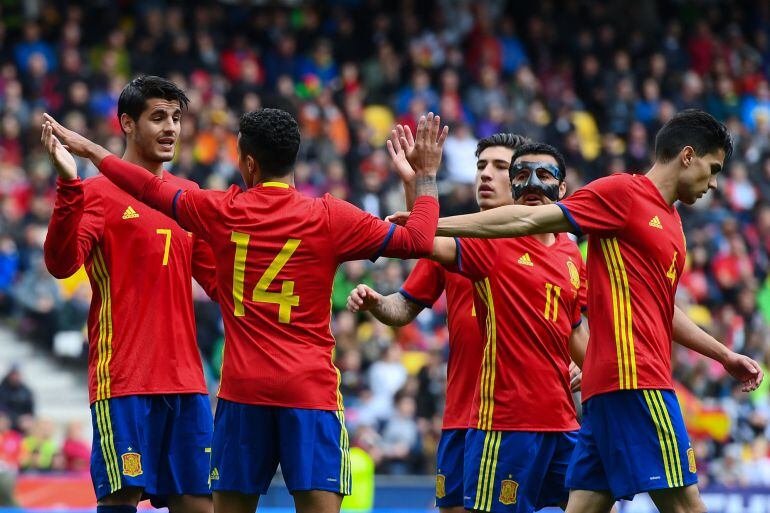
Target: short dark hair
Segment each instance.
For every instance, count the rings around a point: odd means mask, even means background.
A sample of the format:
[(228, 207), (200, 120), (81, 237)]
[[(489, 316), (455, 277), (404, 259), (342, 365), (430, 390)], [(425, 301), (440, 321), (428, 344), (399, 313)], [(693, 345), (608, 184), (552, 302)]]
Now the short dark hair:
[(475, 153), (477, 159), (485, 149), (495, 146), (502, 146), (513, 150), (522, 145), (531, 142), (530, 139), (518, 134), (508, 133), (497, 133), (479, 140), (477, 146)]
[[(514, 152), (511, 162), (511, 166), (513, 166), (514, 162), (519, 158), (526, 155), (542, 154), (551, 156), (556, 160), (558, 168), (561, 173), (562, 177), (566, 177), (566, 165), (564, 157), (556, 148), (548, 144), (540, 142), (529, 142), (518, 147)], [(512, 175), (510, 179), (514, 179)]]
[(697, 156), (702, 156), (721, 149), (725, 152), (725, 161), (729, 158), (733, 150), (732, 138), (725, 125), (706, 112), (698, 109), (687, 109), (678, 113), (659, 130), (655, 139), (655, 152), (656, 160), (665, 163), (676, 157), (685, 146), (692, 146)]
[(253, 157), (259, 165), (262, 177), (278, 177), (287, 175), (294, 166), (300, 145), (300, 137), (299, 126), (293, 117), (287, 112), (283, 110), (270, 108), (264, 108), (259, 110), (246, 113), (240, 118), (240, 147), (243, 155)]
[(123, 113), (137, 121), (145, 109), (147, 100), (157, 98), (172, 101), (178, 101), (181, 108), (186, 109), (190, 100), (183, 91), (172, 82), (164, 78), (156, 76), (149, 75), (147, 76), (140, 76), (132, 80), (123, 88), (118, 101), (117, 115), (119, 121)]

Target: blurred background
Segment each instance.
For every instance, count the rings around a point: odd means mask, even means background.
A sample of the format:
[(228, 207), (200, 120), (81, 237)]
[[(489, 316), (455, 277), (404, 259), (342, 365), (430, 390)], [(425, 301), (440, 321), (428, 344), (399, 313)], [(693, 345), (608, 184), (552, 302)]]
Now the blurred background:
[[(497, 132), (515, 132), (557, 146), (567, 157), (569, 190), (613, 172), (644, 172), (650, 164), (656, 130), (681, 108), (703, 108), (727, 124), (735, 139), (736, 152), (719, 179), (719, 189), (691, 208), (680, 205), (688, 246), (688, 263), (676, 300), (695, 322), (728, 346), (767, 365), (770, 360), (770, 282), (767, 278), (770, 230), (770, 3), (762, 1), (639, 0), (634, 2), (562, 1), (519, 2), (454, 0), (223, 1), (93, 1), (83, 5), (65, 1), (0, 1), (0, 447), (0, 505), (47, 506), (68, 504), (62, 494), (89, 481), (90, 425), (87, 396), (85, 324), (91, 291), (84, 271), (60, 282), (46, 273), (41, 251), (55, 196), (55, 175), (39, 143), (42, 112), (47, 111), (69, 126), (122, 155), (123, 142), (116, 114), (117, 98), (127, 81), (139, 74), (157, 74), (174, 80), (191, 98), (172, 172), (215, 190), (241, 181), (236, 166), (236, 130), (240, 113), (266, 106), (287, 109), (299, 120), (303, 134), (295, 186), (307, 195), (333, 194), (381, 217), (404, 207), (401, 189), (383, 145), (394, 123), (411, 124), (425, 111), (438, 112), (451, 129), (440, 174), (442, 215), (476, 211), (473, 187), (476, 140)], [(381, 259), (377, 263), (351, 262), (338, 269), (332, 301), (334, 331), (351, 445), (367, 452), (378, 474), (375, 505), (388, 508), (386, 483), (412, 484), (391, 507), (431, 508), (436, 448), (443, 408), (447, 353), (446, 307), (443, 299), (408, 326), (395, 330), (344, 309), (348, 291), (362, 282), (385, 294), (397, 292), (413, 264)], [(715, 364), (675, 345), (673, 359), (677, 390), (696, 453), (700, 482), (711, 511), (770, 511), (769, 383), (748, 396)], [(212, 394), (216, 389), (223, 341), (218, 308), (197, 288), (195, 300), (198, 340)], [(79, 160), (81, 177), (97, 173), (90, 164)], [(642, 497), (623, 510), (647, 511)]]

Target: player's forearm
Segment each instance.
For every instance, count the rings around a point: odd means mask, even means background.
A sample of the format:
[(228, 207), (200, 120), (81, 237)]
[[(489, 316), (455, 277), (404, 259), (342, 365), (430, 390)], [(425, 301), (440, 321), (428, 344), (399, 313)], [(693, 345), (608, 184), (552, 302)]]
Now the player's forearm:
[(477, 213), (448, 217), (439, 219), (436, 235), (441, 236), (449, 236), (487, 238), (496, 238), (515, 237), (541, 233), (569, 231), (571, 227), (566, 218), (559, 207), (555, 205), (527, 206), (519, 205), (508, 205)]
[(413, 321), (423, 308), (423, 307), (407, 299), (399, 293), (395, 293), (384, 297), (378, 305), (370, 309), (370, 311), (376, 319), (385, 324), (390, 326), (399, 327), (403, 326)]
[(216, 274), (216, 269), (213, 251), (208, 243), (196, 235), (193, 244), (192, 274), (194, 279), (198, 282), (212, 301), (218, 302), (218, 296)]
[(569, 342), (569, 349), (572, 360), (582, 369), (587, 349), (589, 337), (589, 333), (584, 322), (572, 331)]
[[(435, 175), (429, 175), (427, 176), (419, 176), (415, 178), (414, 187), (414, 193), (417, 198), (425, 196), (429, 196), (438, 201), (438, 189)], [(407, 194), (407, 203), (409, 200)], [(409, 207), (408, 202), (406, 207)]]
[(719, 362), (724, 364), (731, 352), (728, 348), (699, 327), (679, 308), (675, 306), (673, 320), (673, 338), (675, 342), (681, 345)]
[(49, 273), (53, 276), (60, 279), (68, 277), (75, 273), (85, 261), (86, 255), (80, 246), (78, 238), (78, 230), (84, 211), (84, 192), (83, 185), (80, 179), (66, 181), (59, 179), (57, 183), (57, 193), (53, 212), (44, 244), (44, 260)]
[(423, 194), (417, 198), (414, 208), (405, 226), (396, 226), (387, 247), (383, 253), (384, 256), (400, 258), (417, 258), (430, 256), (433, 249), (434, 234), (439, 213), (439, 206), (436, 199)]
[(416, 191), (416, 184), (414, 180), (407, 182), (403, 182), (405, 200), (406, 210), (410, 212), (413, 208), (417, 196)]
[(169, 184), (142, 167), (123, 160), (113, 155), (109, 154), (100, 161), (99, 170), (118, 187), (154, 209), (158, 210), (168, 216), (174, 218), (174, 200), (182, 190)]

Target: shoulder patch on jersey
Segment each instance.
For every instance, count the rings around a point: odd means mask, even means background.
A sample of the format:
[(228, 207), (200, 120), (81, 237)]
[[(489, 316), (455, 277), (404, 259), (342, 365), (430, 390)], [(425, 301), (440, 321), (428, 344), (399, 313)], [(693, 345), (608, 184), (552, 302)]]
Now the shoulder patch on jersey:
[(688, 464), (690, 473), (696, 473), (697, 471), (695, 456), (694, 451), (692, 447), (690, 447), (687, 451)]
[(134, 210), (132, 206), (129, 205), (124, 212), (122, 216), (122, 219), (126, 220), (127, 219), (131, 219), (138, 218), (139, 214)]
[(660, 220), (658, 216), (656, 215), (648, 222), (649, 226), (660, 229), (662, 230), (663, 228)]
[(518, 263), (529, 267), (534, 267), (534, 265), (528, 252), (524, 254), (518, 259)]

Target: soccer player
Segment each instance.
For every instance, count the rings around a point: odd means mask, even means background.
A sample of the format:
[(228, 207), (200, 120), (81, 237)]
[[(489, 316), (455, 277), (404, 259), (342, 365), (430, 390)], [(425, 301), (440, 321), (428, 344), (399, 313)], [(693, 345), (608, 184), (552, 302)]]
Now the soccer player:
[(243, 191), (235, 185), (226, 191), (204, 191), (172, 184), (110, 154), (105, 149), (64, 128), (48, 117), (55, 134), (74, 153), (91, 159), (107, 177), (129, 193), (178, 220), (179, 224), (211, 243), (216, 259), (217, 288), (225, 326), (226, 341), (212, 449), (211, 482), (217, 512), (254, 512), (260, 494), (265, 494), (279, 462), (299, 513), (339, 512), (342, 496), (350, 493), (351, 469), (339, 385), (339, 373), (331, 361), (335, 342), (331, 334), (329, 299), (336, 269), (341, 261), (386, 256), (409, 258), (430, 255), (438, 214), (436, 175), (447, 130), (433, 114), (420, 119), (416, 141), (415, 180), (417, 198), (411, 220), (404, 228), (380, 220), (334, 197), (308, 198), (292, 187), (294, 166), (300, 142), (299, 126), (287, 112), (266, 108), (242, 116), (238, 141), (239, 167), (248, 189)]
[(656, 161), (645, 175), (618, 174), (594, 181), (555, 205), (529, 206), (506, 206), (484, 212), (440, 220), (439, 235), (490, 237), (511, 237), (532, 234), (570, 231), (589, 234), (588, 283), (588, 311), (592, 322), (583, 380), (584, 418), (566, 480), (571, 490), (567, 513), (604, 512), (615, 499), (633, 497), (636, 493), (647, 492), (661, 512), (701, 512), (706, 510), (698, 492), (695, 459), (673, 389), (670, 360), (672, 340), (720, 362), (728, 373), (743, 383), (743, 391), (754, 390), (762, 381), (762, 371), (756, 362), (725, 347), (690, 321), (674, 304), (675, 290), (685, 262), (685, 240), (675, 201), (692, 204), (710, 189), (717, 187), (717, 176), (732, 151), (732, 141), (725, 127), (708, 114), (697, 110), (684, 110), (672, 118), (657, 134), (655, 144)]
[[(213, 509), (208, 481), (213, 420), (196, 339), (192, 299), (192, 276), (215, 298), (214, 263), (210, 247), (201, 239), (181, 229), (173, 219), (152, 209), (119, 189), (102, 175), (82, 181), (78, 179), (75, 161), (53, 134), (50, 126), (43, 126), (42, 141), (58, 173), (56, 202), (44, 247), (46, 265), (53, 276), (65, 279), (85, 264), (93, 292), (88, 322), (89, 343), (89, 386), (93, 431), (91, 474), (100, 513), (134, 511), (143, 494), (157, 504), (168, 504), (172, 512), (209, 512)], [(143, 173), (156, 175), (179, 187), (196, 188), (195, 183), (178, 178), (163, 170), (163, 163), (173, 159), (182, 113), (189, 100), (179, 88), (163, 78), (150, 76), (134, 79), (123, 89), (118, 102), (118, 117), (126, 139), (125, 159), (139, 166)]]
[[(438, 263), (429, 259), (420, 259), (399, 291), (384, 297), (366, 285), (359, 285), (349, 294), (348, 307), (352, 312), (369, 311), (380, 321), (391, 326), (402, 326), (414, 320), (424, 308), (430, 308), (446, 289), (447, 297), (449, 340), (449, 359), (447, 367), (446, 401), (441, 436), (437, 453), (436, 504), (443, 513), (461, 513), (465, 511), (463, 504), (463, 458), (466, 433), (484, 348), (473, 304), (473, 285), (467, 278), (447, 271)], [(515, 134), (500, 133), (480, 140), (477, 146), (476, 198), (481, 211), (513, 202), (508, 174), (513, 151), (527, 139)], [(399, 140), (400, 134), (394, 133), (389, 147), (395, 166), (399, 171), (406, 166), (408, 170), (399, 174), (408, 176), (411, 170)], [(411, 140), (411, 132), (399, 132), (407, 135)]]
[[(565, 505), (569, 493), (564, 485), (566, 469), (574, 447), (578, 425), (571, 393), (570, 358), (582, 363), (588, 333), (581, 327), (581, 306), (583, 302), (582, 258), (576, 245), (565, 235), (542, 234), (518, 239), (457, 239), (439, 238), (435, 241), (433, 258), (470, 279), (475, 292), (475, 309), (483, 323), (484, 349), (482, 363), (469, 369), (476, 377), (475, 391), (464, 448), (464, 507), (469, 510), (492, 512), (531, 512), (550, 505)], [(512, 187), (515, 203), (523, 205), (551, 204), (566, 193), (564, 158), (552, 146), (529, 142), (507, 153), (505, 163), (514, 162), (509, 178), (509, 165), (494, 168), (495, 185), (510, 199)], [(477, 187), (483, 184), (486, 171), (482, 166), (477, 175)], [(361, 304), (363, 298), (351, 297), (352, 304)], [(462, 364), (469, 367), (475, 362), (467, 358)], [(511, 203), (503, 196), (501, 204)]]

